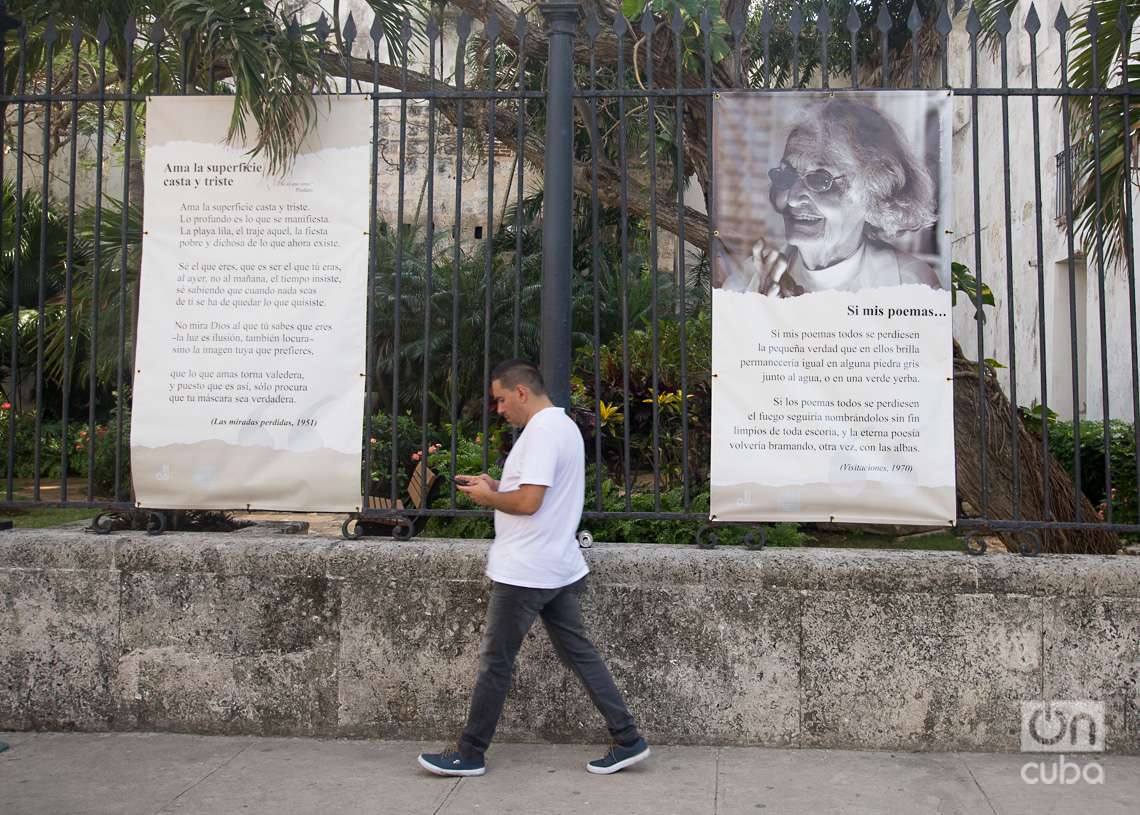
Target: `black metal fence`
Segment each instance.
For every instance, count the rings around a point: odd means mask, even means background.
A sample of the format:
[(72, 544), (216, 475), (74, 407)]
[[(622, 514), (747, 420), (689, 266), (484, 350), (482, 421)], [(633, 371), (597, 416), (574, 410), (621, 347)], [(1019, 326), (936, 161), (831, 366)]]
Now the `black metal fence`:
[[(1045, 549), (1114, 551), (1117, 533), (1137, 533), (1140, 412), (1135, 264), (1133, 247), (1132, 20), (1124, 3), (1116, 19), (1095, 5), (1078, 24), (1062, 8), (1046, 23), (1033, 6), (988, 2), (962, 11), (933, 3), (823, 3), (817, 6), (654, 1), (631, 21), (609, 4), (548, 3), (526, 15), (501, 4), (455, 2), (457, 15), (377, 19), (365, 37), (354, 20), (284, 19), (258, 34), (278, 54), (301, 48), (312, 71), (292, 87), (313, 94), (368, 94), (373, 101), (373, 179), (368, 314), (368, 422), (363, 432), (364, 522), (401, 517), (397, 533), (408, 534), (415, 518), (483, 519), (488, 513), (465, 506), (452, 485), (431, 506), (379, 507), (406, 497), (413, 453), (438, 445), (448, 471), (495, 465), (509, 441), (488, 406), (484, 390), (492, 363), (505, 356), (538, 356), (556, 403), (571, 406), (589, 441), (588, 521), (707, 520), (710, 256), (717, 251), (717, 223), (705, 214), (713, 197), (712, 106), (722, 89), (778, 94), (808, 87), (855, 95), (869, 90), (937, 88), (953, 90), (967, 132), (957, 194), (973, 211), (957, 225), (955, 292), (971, 304), (961, 339), (974, 358), (956, 361), (956, 389), (974, 391), (957, 412), (959, 482), (973, 485), (957, 520), (966, 533), (1011, 535), (1025, 554)], [(232, 43), (206, 26), (154, 16), (117, 23), (46, 19), (32, 8), (20, 20), (0, 11), (4, 148), (0, 254), (6, 267), (4, 402), (7, 456), (6, 508), (38, 504), (131, 509), (127, 438), (141, 231), (141, 126), (149, 95), (204, 93), (243, 96), (251, 80), (234, 67)], [(1059, 404), (1074, 418), (1099, 417), (1097, 479), (1088, 487), (1089, 442), (1052, 419)], [(1100, 411), (1086, 408), (1082, 381), (1089, 369), (1099, 375)], [(1057, 228), (1067, 251), (1049, 275), (1046, 244)], [(1077, 267), (1086, 268), (1098, 296), (1082, 307)], [(1063, 393), (1057, 393), (1055, 345), (1067, 348)], [(1109, 308), (1107, 291), (1127, 291), (1126, 318)], [(984, 190), (995, 171), (1001, 179), (997, 209)], [(1001, 235), (995, 254), (982, 245), (987, 233)], [(1051, 547), (1048, 537), (1071, 535), (1071, 542)]]

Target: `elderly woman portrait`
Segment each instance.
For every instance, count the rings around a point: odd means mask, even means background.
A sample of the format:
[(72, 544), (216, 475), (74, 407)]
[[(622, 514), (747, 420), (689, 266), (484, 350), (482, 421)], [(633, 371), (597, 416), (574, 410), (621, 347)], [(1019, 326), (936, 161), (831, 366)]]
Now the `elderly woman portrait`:
[(860, 102), (832, 98), (809, 108), (788, 135), (780, 162), (767, 171), (770, 180), (769, 201), (783, 220), (786, 246), (782, 249), (759, 239), (748, 257), (733, 263), (722, 287), (728, 290), (758, 292), (772, 296), (786, 297), (827, 290), (855, 291), (867, 288), (919, 283), (942, 289), (938, 274), (928, 263), (891, 245), (902, 234), (927, 228), (936, 221), (934, 186), (930, 175), (896, 125), (875, 108)]

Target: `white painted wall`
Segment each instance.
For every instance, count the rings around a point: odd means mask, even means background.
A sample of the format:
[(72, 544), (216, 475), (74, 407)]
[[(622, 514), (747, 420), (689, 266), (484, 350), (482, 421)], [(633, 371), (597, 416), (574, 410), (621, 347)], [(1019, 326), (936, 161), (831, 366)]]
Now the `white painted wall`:
[[(1008, 394), (1015, 383), (1017, 403), (1027, 405), (1047, 399), (1049, 407), (1068, 420), (1074, 414), (1071, 343), (1070, 268), (1075, 272), (1075, 318), (1077, 325), (1078, 412), (1081, 418), (1103, 418), (1106, 396), (1109, 417), (1133, 420), (1132, 400), (1137, 386), (1131, 375), (1131, 357), (1137, 338), (1131, 333), (1130, 316), (1140, 309), (1140, 300), (1129, 298), (1126, 266), (1100, 269), (1093, 254), (1086, 260), (1079, 246), (1071, 261), (1064, 221), (1056, 219), (1057, 156), (1064, 148), (1062, 109), (1056, 98), (1039, 98), (1039, 141), (1034, 139), (1032, 98), (1008, 98), (1009, 150), (1004, 149), (1001, 98), (981, 97), (977, 100), (978, 192), (973, 189), (975, 107), (969, 95), (955, 99), (953, 177), (960, 185), (954, 189), (954, 259), (973, 269), (994, 292), (997, 307), (988, 309), (982, 336), (983, 355), (1007, 365), (1016, 354), (1017, 380), (1012, 383), (1009, 368), (998, 371)], [(1057, 87), (1060, 83), (1060, 39), (1052, 24), (1059, 8), (1059, 0), (1046, 0), (1036, 5), (1043, 24), (1037, 38), (1039, 87)], [(1015, 87), (1031, 87), (1029, 36), (1023, 29), (1024, 15), (1020, 10), (1008, 41), (1008, 85)], [(969, 39), (959, 18), (950, 39), (950, 82), (957, 87), (971, 84)], [(961, 298), (954, 314), (954, 333), (969, 358), (978, 356), (977, 327), (970, 304)], [(978, 86), (999, 87), (1002, 81), (999, 51), (978, 49)], [(1099, 284), (1103, 273), (1108, 381), (1102, 374)], [(1040, 304), (1044, 300), (1045, 388), (1043, 397)], [(1040, 162), (1041, 210), (1035, 204), (1035, 153)], [(1004, 179), (1008, 167), (1010, 183), (1008, 228)], [(1041, 221), (1042, 255), (1038, 269), (1037, 220)]]

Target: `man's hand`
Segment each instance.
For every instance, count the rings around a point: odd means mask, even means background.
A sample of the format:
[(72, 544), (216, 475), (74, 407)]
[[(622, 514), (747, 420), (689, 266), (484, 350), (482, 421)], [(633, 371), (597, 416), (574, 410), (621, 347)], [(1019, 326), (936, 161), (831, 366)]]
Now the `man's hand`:
[(477, 504), (489, 507), (493, 506), (492, 501), (498, 490), (498, 482), (484, 472), (474, 476), (458, 475), (453, 478), (458, 490), (466, 495)]
[(507, 492), (498, 492), (499, 482), (484, 473), (474, 476), (457, 476), (455, 480), (456, 487), (478, 505), (517, 515), (532, 515), (540, 508), (547, 488), (541, 485), (523, 484), (518, 490)]

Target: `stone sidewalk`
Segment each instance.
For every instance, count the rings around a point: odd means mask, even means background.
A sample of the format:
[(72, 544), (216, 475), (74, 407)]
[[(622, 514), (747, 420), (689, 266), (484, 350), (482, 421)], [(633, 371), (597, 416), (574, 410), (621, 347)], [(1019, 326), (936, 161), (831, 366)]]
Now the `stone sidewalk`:
[[(122, 733), (104, 734), (0, 733), (11, 749), (0, 755), (0, 811), (6, 815), (307, 815), (456, 815), (475, 813), (706, 815), (791, 815), (797, 813), (987, 815), (1046, 815), (1077, 812), (1083, 815), (1135, 815), (1140, 807), (1140, 756), (1101, 756), (1104, 784), (1025, 784), (1021, 771), (1027, 760), (1053, 762), (1055, 757), (1023, 754), (853, 752), (828, 750), (654, 746), (650, 760), (610, 777), (586, 774), (583, 763), (601, 752), (597, 745), (497, 744), (489, 755), (487, 776), (460, 780), (435, 777), (421, 770), (414, 760), (418, 751), (442, 745), (395, 742)], [(1066, 761), (1084, 767), (1085, 756), (1066, 756)]]

